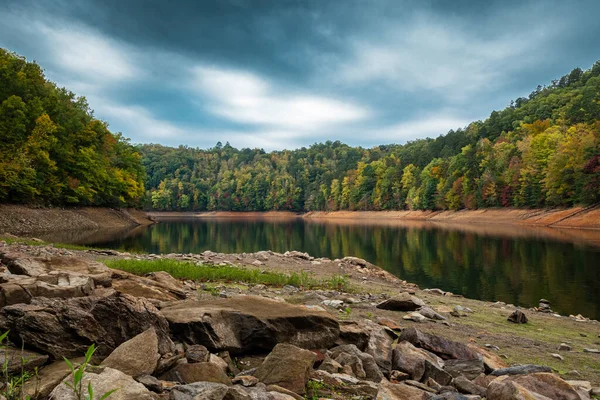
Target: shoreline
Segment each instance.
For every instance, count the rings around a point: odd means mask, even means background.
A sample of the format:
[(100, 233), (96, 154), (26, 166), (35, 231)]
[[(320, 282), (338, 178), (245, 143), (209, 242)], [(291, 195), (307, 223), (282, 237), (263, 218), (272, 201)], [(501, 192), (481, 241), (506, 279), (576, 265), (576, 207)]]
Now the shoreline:
[(410, 221), (418, 221), (439, 222), (459, 224), (491, 224), (577, 229), (600, 230), (600, 206), (547, 209), (504, 209), (500, 208), (490, 209), (450, 211), (312, 211), (304, 213), (297, 213), (289, 211), (247, 212), (219, 211), (193, 212), (182, 212), (170, 211), (166, 212), (154, 211), (148, 211), (146, 215), (155, 220), (186, 218), (227, 218), (290, 219), (301, 218), (307, 220), (320, 220), (383, 221), (387, 222)]

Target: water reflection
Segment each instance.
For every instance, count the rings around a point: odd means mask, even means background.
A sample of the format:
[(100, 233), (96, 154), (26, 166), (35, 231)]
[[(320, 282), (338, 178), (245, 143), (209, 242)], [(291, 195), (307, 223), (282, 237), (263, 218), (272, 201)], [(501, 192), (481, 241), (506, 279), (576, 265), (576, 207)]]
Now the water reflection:
[(338, 258), (349, 255), (364, 258), (400, 277), (424, 287), (437, 287), (472, 298), (503, 301), (526, 306), (536, 305), (540, 298), (550, 299), (554, 310), (562, 314), (579, 313), (596, 319), (600, 319), (600, 249), (588, 244), (599, 242), (600, 232), (588, 231), (560, 230), (541, 228), (439, 225), (427, 222), (398, 224), (381, 222), (375, 224), (362, 221), (313, 222), (301, 219), (271, 220), (241, 219), (226, 219), (167, 220), (155, 225), (126, 232), (95, 235), (68, 241), (131, 251), (158, 253), (193, 253), (208, 250), (229, 253), (251, 252), (270, 249), (279, 252), (295, 249), (320, 257)]

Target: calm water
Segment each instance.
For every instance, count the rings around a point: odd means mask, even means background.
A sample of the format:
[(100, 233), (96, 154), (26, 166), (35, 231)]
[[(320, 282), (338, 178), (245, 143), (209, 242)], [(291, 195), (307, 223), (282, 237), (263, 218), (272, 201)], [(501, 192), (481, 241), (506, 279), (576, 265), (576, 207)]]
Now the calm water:
[[(293, 250), (305, 251), (316, 257), (340, 258), (349, 255), (363, 258), (410, 282), (415, 282), (423, 288), (439, 288), (472, 298), (494, 301), (498, 300), (524, 306), (535, 306), (541, 297), (550, 300), (554, 310), (562, 314), (580, 314), (600, 320), (600, 247), (574, 242), (574, 231), (532, 230), (517, 228), (489, 231), (483, 226), (467, 231), (450, 226), (441, 226), (424, 223), (403, 225), (394, 224), (340, 223), (316, 223), (298, 219), (276, 220), (236, 219), (190, 219), (165, 221), (155, 225), (126, 232), (113, 232), (85, 237), (60, 238), (61, 240), (129, 251), (140, 251), (154, 253), (195, 253), (207, 250), (228, 253), (252, 252), (269, 249), (278, 252)], [(600, 232), (584, 232), (588, 240), (599, 240)]]

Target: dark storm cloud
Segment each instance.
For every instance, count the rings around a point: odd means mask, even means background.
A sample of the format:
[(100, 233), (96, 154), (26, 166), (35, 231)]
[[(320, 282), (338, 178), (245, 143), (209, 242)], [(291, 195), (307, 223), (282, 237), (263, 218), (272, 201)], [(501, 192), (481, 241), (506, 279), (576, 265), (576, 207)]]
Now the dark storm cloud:
[(595, 23), (600, 4), (594, 1), (559, 2), (551, 1), (436, 1), (364, 0), (183, 1), (173, 2), (149, 0), (114, 1), (7, 1), (0, 3), (0, 23), (5, 27), (0, 44), (39, 62), (47, 71), (48, 77), (87, 97), (97, 116), (110, 122), (113, 130), (121, 130), (135, 142), (156, 142), (207, 147), (219, 140), (233, 145), (272, 148), (295, 147), (329, 139), (367, 146), (441, 134), (488, 115), (491, 110), (504, 107), (511, 99), (523, 95), (578, 66), (588, 68), (600, 55), (600, 24)]

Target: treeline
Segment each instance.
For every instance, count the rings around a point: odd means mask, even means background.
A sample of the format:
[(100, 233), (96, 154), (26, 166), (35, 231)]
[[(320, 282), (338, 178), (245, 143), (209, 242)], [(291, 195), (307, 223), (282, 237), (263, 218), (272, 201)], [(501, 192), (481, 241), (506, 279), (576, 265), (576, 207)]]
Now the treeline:
[(269, 153), (256, 149), (235, 149), (226, 143), (205, 151), (186, 147), (172, 148), (156, 145), (139, 146), (147, 173), (145, 207), (162, 210), (230, 210), (239, 211), (290, 210), (299, 211), (320, 210), (469, 209), (488, 207), (542, 207), (588, 205), (600, 202), (600, 61), (586, 72), (578, 68), (546, 87), (539, 86), (526, 98), (519, 98), (503, 111), (493, 111), (487, 120), (474, 122), (467, 126), (434, 139), (417, 140), (404, 145), (381, 146), (369, 149), (351, 147), (338, 142), (328, 142), (292, 151), (276, 151)]
[(46, 79), (42, 70), (36, 63), (29, 62), (15, 54), (0, 48), (0, 202), (5, 202), (48, 205), (75, 205), (126, 206), (137, 205), (144, 194), (144, 175), (140, 153), (120, 134), (114, 134), (109, 131), (106, 123), (94, 118), (85, 98), (79, 97), (64, 88), (60, 88)]

